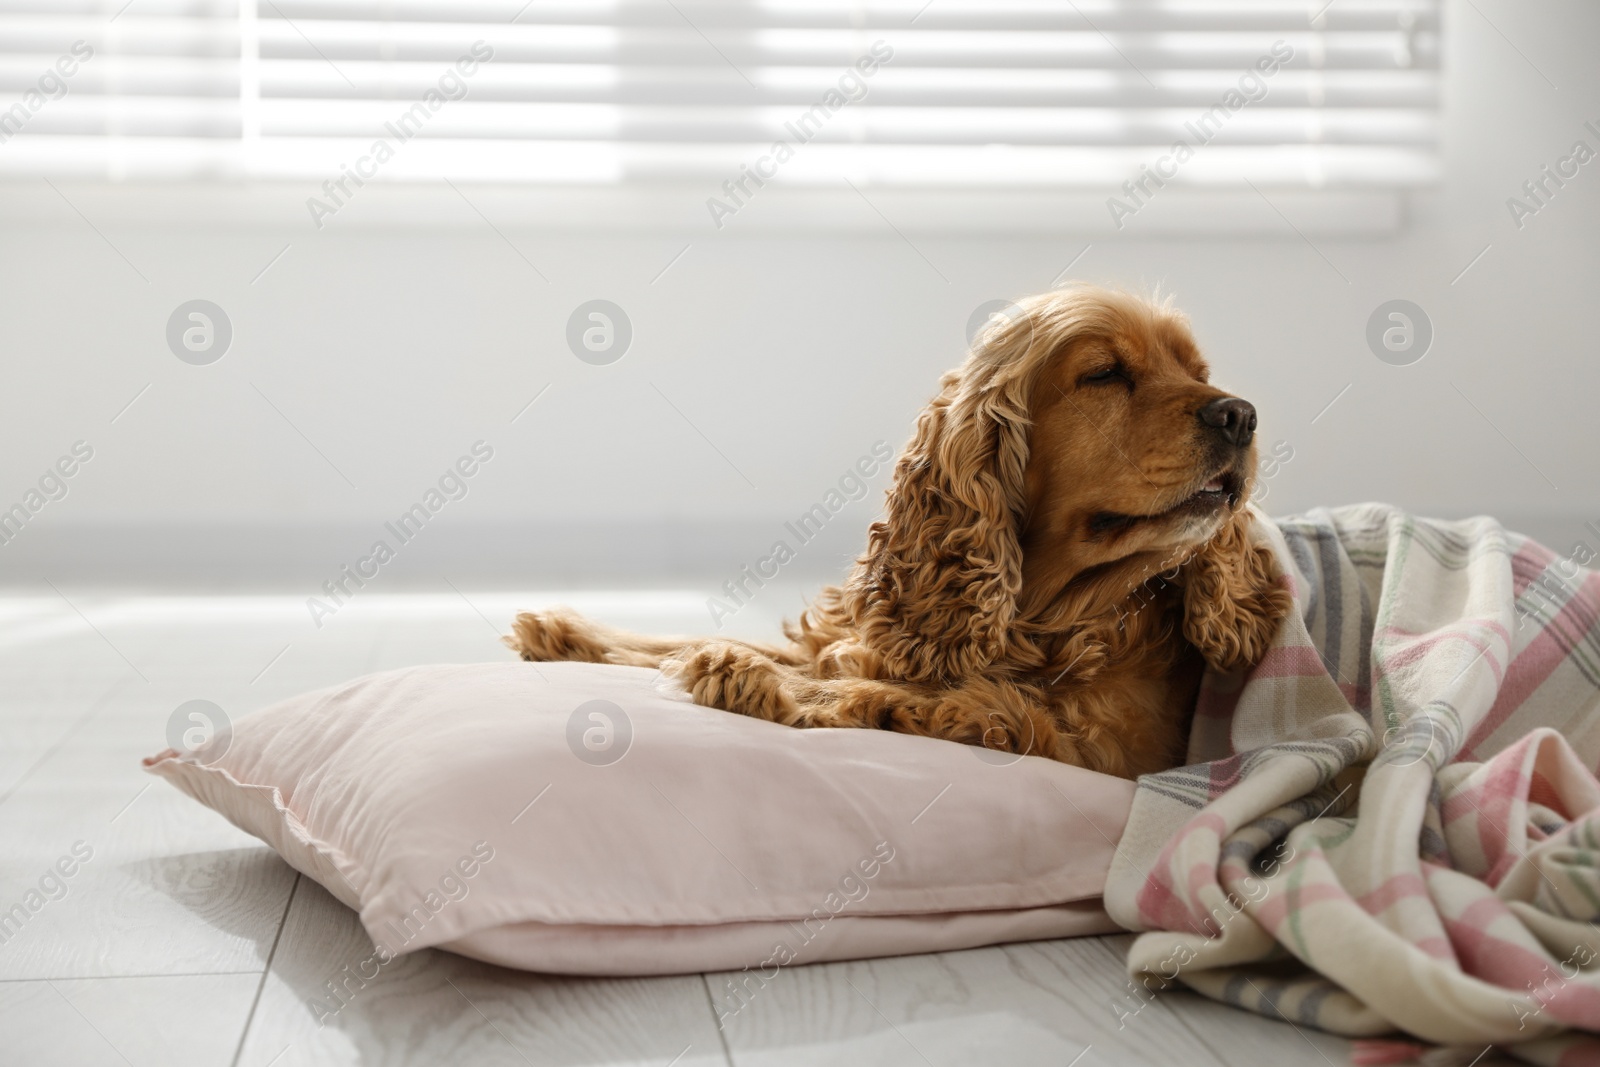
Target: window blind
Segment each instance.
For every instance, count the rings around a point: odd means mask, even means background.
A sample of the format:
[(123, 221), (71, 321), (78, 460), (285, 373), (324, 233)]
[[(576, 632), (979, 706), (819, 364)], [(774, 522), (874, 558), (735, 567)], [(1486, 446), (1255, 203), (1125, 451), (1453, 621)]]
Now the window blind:
[[(0, 173), (131, 179), (329, 179), (356, 167), (386, 179), (581, 184), (718, 183), (759, 168), (798, 183), (944, 187), (1114, 188), (1151, 170), (1182, 184), (1393, 188), (1432, 181), (1437, 169), (1440, 44), (1438, 0), (805, 0), (0, 0)], [(381, 140), (389, 156), (372, 161)]]

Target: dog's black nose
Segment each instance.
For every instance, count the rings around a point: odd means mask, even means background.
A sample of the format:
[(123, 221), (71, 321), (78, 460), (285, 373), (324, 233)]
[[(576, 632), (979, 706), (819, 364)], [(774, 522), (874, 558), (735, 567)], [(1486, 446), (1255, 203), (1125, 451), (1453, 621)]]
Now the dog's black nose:
[(1200, 408), (1197, 414), (1203, 424), (1216, 430), (1227, 440), (1241, 448), (1249, 445), (1257, 425), (1256, 411), (1252, 404), (1242, 399), (1231, 397), (1223, 397), (1212, 401)]

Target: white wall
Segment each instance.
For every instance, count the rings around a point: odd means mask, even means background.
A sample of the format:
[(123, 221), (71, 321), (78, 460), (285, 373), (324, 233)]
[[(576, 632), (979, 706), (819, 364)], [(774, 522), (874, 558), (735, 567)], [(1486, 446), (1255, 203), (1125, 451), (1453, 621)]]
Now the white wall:
[[(0, 233), (0, 505), (12, 503), (77, 439), (91, 441), (96, 456), (0, 555), (0, 581), (202, 573), (244, 581), (331, 572), (360, 551), (476, 439), (490, 440), (497, 454), (440, 520), (430, 559), (492, 576), (516, 564), (560, 578), (672, 568), (715, 570), (762, 553), (781, 521), (811, 505), (878, 438), (899, 446), (941, 371), (961, 359), (965, 319), (981, 300), (1042, 289), (1089, 243), (1072, 277), (1174, 293), (1223, 382), (1258, 405), (1265, 442), (1290, 441), (1295, 457), (1270, 484), (1269, 511), (1381, 498), (1433, 515), (1496, 514), (1562, 543), (1600, 513), (1596, 283), (1600, 278), (1600, 162), (1592, 163), (1519, 231), (1504, 201), (1581, 137), (1600, 150), (1584, 119), (1600, 124), (1600, 10), (1579, 0), (1534, 6), (1479, 0), (1448, 7), (1443, 186), (1412, 198), (1405, 227), (1391, 239), (1312, 238), (1175, 240), (1140, 236), (1137, 218), (1117, 237), (913, 237), (916, 249), (886, 227), (839, 235), (726, 230), (644, 234), (508, 231), (546, 283), (490, 228), (142, 226), (114, 219), (94, 230), (74, 213), (38, 222), (12, 215)], [(200, 296), (226, 307), (236, 329), (232, 351), (211, 367), (185, 366), (167, 351), (162, 332), (172, 308)], [(1437, 330), (1431, 353), (1409, 368), (1380, 364), (1363, 340), (1368, 313), (1395, 296), (1420, 303)], [(621, 363), (592, 368), (567, 352), (562, 333), (571, 308), (599, 296), (628, 310), (636, 339)], [(807, 566), (826, 571), (855, 545), (876, 507), (877, 493), (846, 512)], [(264, 393), (357, 488), (352, 488), (263, 398)], [(547, 383), (551, 388), (514, 426), (508, 420)], [(253, 285), (252, 278), (288, 242), (293, 248)], [(652, 280), (687, 242), (690, 250), (653, 284)], [(1491, 250), (1452, 285), (1485, 244)]]

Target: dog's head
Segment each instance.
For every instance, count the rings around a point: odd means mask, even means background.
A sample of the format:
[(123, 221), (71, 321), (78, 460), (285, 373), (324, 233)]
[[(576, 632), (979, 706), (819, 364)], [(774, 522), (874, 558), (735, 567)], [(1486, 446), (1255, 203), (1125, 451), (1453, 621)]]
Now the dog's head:
[(979, 333), (966, 364), (947, 375), (897, 466), (885, 521), (874, 525), (868, 550), (846, 590), (856, 626), (889, 673), (906, 679), (949, 682), (1004, 658), (1011, 629), (1020, 619), (1108, 610), (1150, 576), (1179, 567), (1203, 552), (1222, 553), (1241, 587), (1277, 583), (1268, 562), (1250, 548), (1243, 508), (1255, 473), (1255, 409), (1215, 385), (1181, 314), (1126, 294), (1078, 286), (1025, 299)]
[(1028, 460), (1024, 477), (1025, 510), (1019, 532), (1024, 553), (1025, 604), (1043, 607), (1069, 583), (1108, 568), (1158, 573), (1178, 564), (1211, 539), (1242, 506), (1254, 476), (1256, 413), (1253, 405), (1210, 384), (1209, 371), (1181, 314), (1127, 295), (1099, 290), (1075, 290), (1030, 299), (1015, 319), (983, 336), (975, 362), (1033, 364), (1028, 391)]

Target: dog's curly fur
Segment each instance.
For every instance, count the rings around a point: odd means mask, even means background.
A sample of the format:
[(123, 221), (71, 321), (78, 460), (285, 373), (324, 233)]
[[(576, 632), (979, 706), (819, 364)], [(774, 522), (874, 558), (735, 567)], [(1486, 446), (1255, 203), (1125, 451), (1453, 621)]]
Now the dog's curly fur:
[(1213, 386), (1183, 317), (1165, 305), (1093, 287), (1073, 287), (1025, 299), (981, 333), (963, 367), (946, 374), (895, 468), (884, 519), (872, 525), (866, 550), (843, 585), (824, 589), (777, 646), (723, 639), (653, 638), (617, 631), (562, 609), (520, 615), (505, 642), (525, 660), (575, 660), (660, 667), (702, 704), (798, 727), (868, 727), (900, 731), (1052, 758), (1127, 778), (1180, 764), (1202, 663), (1230, 671), (1258, 662), (1291, 602), (1270, 550), (1251, 540), (1246, 501), (1255, 470), (1254, 413), (1247, 405), (1231, 409), (1249, 425), (1212, 426), (1200, 409), (1229, 396)]

